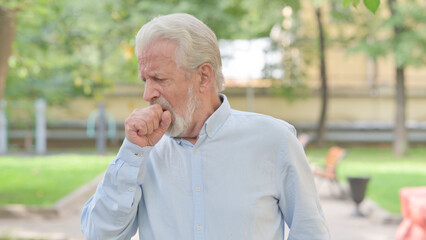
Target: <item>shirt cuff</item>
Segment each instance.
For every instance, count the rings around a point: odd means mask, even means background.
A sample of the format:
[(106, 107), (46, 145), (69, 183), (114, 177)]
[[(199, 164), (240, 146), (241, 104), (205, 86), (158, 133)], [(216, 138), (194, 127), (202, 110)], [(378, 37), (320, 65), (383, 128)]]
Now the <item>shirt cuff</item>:
[(132, 166), (138, 167), (142, 164), (143, 160), (147, 158), (149, 154), (153, 147), (151, 146), (141, 147), (131, 142), (125, 138), (121, 147), (118, 154), (118, 159), (122, 159), (128, 164)]

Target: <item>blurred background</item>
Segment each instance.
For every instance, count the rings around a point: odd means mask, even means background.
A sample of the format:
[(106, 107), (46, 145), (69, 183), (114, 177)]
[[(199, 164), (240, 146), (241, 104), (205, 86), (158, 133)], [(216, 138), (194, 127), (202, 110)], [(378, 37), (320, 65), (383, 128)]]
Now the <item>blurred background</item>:
[(2, 130), (8, 151), (34, 151), (36, 143), (37, 109), (35, 101), (39, 100), (41, 123), (46, 125), (45, 136), (48, 148), (94, 146), (100, 103), (106, 123), (108, 146), (119, 146), (123, 137), (123, 121), (134, 108), (144, 107), (143, 86), (138, 79), (137, 62), (134, 52), (135, 36), (141, 26), (155, 16), (175, 12), (186, 12), (194, 15), (211, 27), (218, 37), (223, 58), (223, 70), (227, 83), (225, 92), (234, 108), (262, 113), (283, 119), (295, 125), (300, 132), (308, 132), (320, 147), (325, 141), (368, 143), (394, 143), (396, 155), (405, 155), (408, 142), (421, 143), (426, 139), (426, 110), (424, 106), (426, 95), (426, 50), (424, 1), (401, 1), (393, 8), (385, 1), (374, 15), (362, 5), (344, 7), (341, 1), (266, 1), (258, 0), (240, 1), (236, 0), (208, 1), (138, 1), (134, 0), (114, 1), (90, 1), (14, 0), (1, 3), (1, 82), (2, 115), (9, 123)]
[[(287, 121), (295, 126), (299, 135), (306, 137), (306, 151), (310, 162), (321, 164), (330, 146), (337, 145), (349, 149), (337, 175), (345, 182), (346, 176), (367, 174), (372, 177), (367, 195), (393, 214), (400, 214), (398, 192), (402, 187), (426, 185), (426, 161), (424, 148), (426, 144), (426, 5), (423, 0), (368, 0), (361, 3), (355, 0), (165, 0), (161, 1), (113, 0), (90, 1), (84, 0), (62, 1), (48, 0), (0, 0), (0, 205), (15, 204), (50, 206), (56, 201), (102, 172), (118, 149), (124, 137), (124, 121), (133, 109), (148, 106), (142, 98), (144, 87), (138, 77), (137, 60), (134, 54), (135, 36), (141, 26), (156, 16), (176, 12), (190, 13), (205, 23), (217, 34), (223, 61), (223, 70), (226, 81), (225, 93), (234, 109), (262, 113)], [(43, 183), (33, 187), (19, 174), (47, 178), (43, 173), (49, 166), (57, 172), (60, 167), (66, 167), (59, 175), (51, 176), (56, 182), (67, 173), (80, 174), (87, 169), (87, 175), (61, 193), (52, 194)], [(376, 191), (392, 181), (397, 182), (388, 194)], [(30, 193), (19, 198), (11, 189), (32, 189)], [(71, 154), (76, 154), (62, 161), (55, 159), (55, 154)], [(22, 199), (40, 199), (34, 202), (27, 202)], [(387, 199), (392, 199), (393, 203), (387, 206)], [(396, 174), (406, 180), (395, 179)], [(389, 166), (385, 170), (379, 166)]]

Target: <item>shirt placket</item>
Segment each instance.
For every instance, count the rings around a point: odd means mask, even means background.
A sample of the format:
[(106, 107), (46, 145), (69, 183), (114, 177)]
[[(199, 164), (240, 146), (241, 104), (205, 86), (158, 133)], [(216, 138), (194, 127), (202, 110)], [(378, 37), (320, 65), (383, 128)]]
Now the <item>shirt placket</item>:
[(204, 207), (203, 190), (203, 186), (202, 163), (202, 156), (201, 152), (199, 148), (193, 147), (191, 155), (192, 175), (192, 190), (194, 214), (194, 227), (193, 225), (194, 233), (194, 240), (204, 240), (204, 232), (205, 226), (204, 215), (205, 211)]

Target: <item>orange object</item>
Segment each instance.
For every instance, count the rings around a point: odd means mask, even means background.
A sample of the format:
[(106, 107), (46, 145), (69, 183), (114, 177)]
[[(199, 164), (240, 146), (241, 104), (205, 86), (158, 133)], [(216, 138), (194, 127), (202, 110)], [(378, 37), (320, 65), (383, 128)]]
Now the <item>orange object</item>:
[[(344, 158), (346, 154), (346, 150), (337, 146), (332, 146), (328, 151), (326, 155), (324, 166), (321, 168), (313, 169), (313, 172), (316, 177), (320, 179), (328, 181), (330, 183), (330, 190), (332, 193), (332, 186), (336, 186), (339, 190), (339, 193), (340, 197), (344, 196), (344, 191), (338, 181), (337, 174), (336, 170), (337, 170), (338, 163)], [(318, 189), (320, 185), (321, 184), (318, 184)]]
[(328, 150), (325, 161), (325, 164), (323, 168), (324, 169), (314, 170), (314, 175), (315, 175), (319, 177), (325, 178), (331, 181), (336, 181), (337, 183), (337, 176), (336, 172), (337, 166), (340, 160), (344, 157), (346, 153), (345, 149), (335, 146), (333, 146)]
[(396, 236), (396, 240), (426, 240), (426, 187), (417, 187), (413, 188), (405, 188), (400, 190), (401, 208), (401, 212), (404, 219), (399, 226), (397, 230)]

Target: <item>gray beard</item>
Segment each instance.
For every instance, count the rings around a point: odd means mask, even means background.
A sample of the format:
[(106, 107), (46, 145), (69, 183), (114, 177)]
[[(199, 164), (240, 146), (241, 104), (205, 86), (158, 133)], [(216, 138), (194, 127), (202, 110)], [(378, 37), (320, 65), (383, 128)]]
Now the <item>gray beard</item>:
[(193, 88), (192, 86), (188, 89), (187, 98), (187, 106), (186, 111), (182, 117), (176, 113), (172, 105), (164, 98), (157, 98), (150, 102), (150, 105), (158, 104), (164, 109), (170, 111), (172, 118), (171, 124), (165, 134), (171, 137), (179, 137), (187, 132), (193, 119), (193, 116), (196, 108), (200, 105), (199, 100), (193, 93)]

